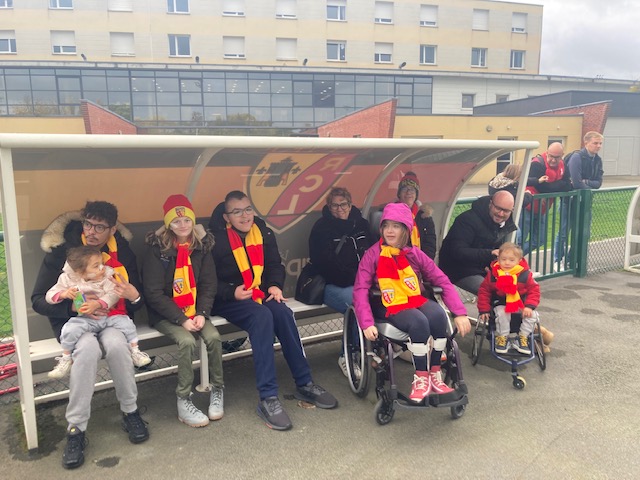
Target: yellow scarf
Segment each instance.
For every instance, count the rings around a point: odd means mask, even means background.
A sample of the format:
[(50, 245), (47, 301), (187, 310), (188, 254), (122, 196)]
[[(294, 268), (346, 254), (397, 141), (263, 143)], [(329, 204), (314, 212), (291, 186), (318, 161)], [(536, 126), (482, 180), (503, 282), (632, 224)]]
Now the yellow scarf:
[(242, 276), (245, 289), (252, 291), (252, 299), (256, 302), (261, 304), (265, 295), (260, 288), (264, 265), (263, 237), (258, 226), (254, 222), (245, 239), (246, 248), (237, 232), (232, 228), (230, 224), (227, 224), (227, 233), (234, 258)]
[(525, 307), (522, 301), (517, 288), (518, 276), (525, 268), (521, 265), (516, 265), (508, 272), (502, 270), (496, 260), (493, 266), (493, 273), (496, 280), (496, 289), (505, 293), (506, 295), (506, 299), (505, 312), (510, 313), (516, 313)]
[(416, 220), (416, 216), (418, 211), (418, 207), (415, 201), (411, 209), (413, 220), (413, 225), (411, 231), (411, 244), (416, 247), (421, 248), (420, 234), (417, 225)]
[(181, 308), (185, 316), (192, 319), (196, 313), (196, 306), (197, 289), (190, 256), (189, 243), (177, 245), (176, 268), (175, 267), (173, 286), (173, 300), (175, 304)]
[(421, 295), (419, 282), (416, 274), (407, 260), (405, 252), (397, 248), (386, 245), (380, 240), (381, 250), (376, 270), (376, 274), (378, 278), (378, 282), (382, 297), (382, 301), (387, 310), (387, 316), (396, 314), (406, 309), (417, 308), (424, 304), (428, 300)]

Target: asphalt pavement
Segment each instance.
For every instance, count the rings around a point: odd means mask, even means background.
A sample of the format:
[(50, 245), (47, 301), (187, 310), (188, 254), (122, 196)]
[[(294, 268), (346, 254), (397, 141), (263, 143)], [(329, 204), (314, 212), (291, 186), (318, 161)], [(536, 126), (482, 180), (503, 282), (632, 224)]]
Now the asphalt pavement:
[[(640, 275), (617, 271), (585, 278), (561, 277), (541, 282), (542, 302), (539, 310), (543, 323), (556, 334), (544, 373), (535, 361), (520, 368), (528, 384), (522, 391), (513, 388), (508, 366), (493, 358), (485, 346), (477, 366), (470, 365), (471, 336), (460, 339), (463, 372), (469, 388), (469, 405), (462, 419), (453, 420), (448, 409), (398, 410), (390, 424), (381, 427), (374, 419), (375, 392), (362, 400), (353, 395), (337, 365), (339, 340), (306, 346), (315, 380), (340, 399), (336, 410), (306, 409), (290, 398), (294, 386), (281, 353), (276, 353), (281, 396), (295, 426), (290, 432), (268, 430), (255, 413), (257, 399), (251, 358), (229, 360), (224, 365), (226, 387), (225, 418), (199, 430), (185, 426), (176, 419), (175, 375), (139, 383), (139, 404), (147, 409), (142, 418), (149, 422), (150, 440), (133, 446), (120, 428), (118, 405), (113, 389), (95, 394), (84, 467), (65, 472), (60, 463), (65, 441), (65, 401), (38, 406), (41, 451), (28, 456), (20, 445), (18, 405), (0, 406), (0, 428), (5, 440), (0, 448), (2, 479), (176, 479), (207, 478), (234, 479), (440, 478), (463, 479), (573, 479), (640, 478), (638, 399), (640, 395), (640, 369), (636, 345), (640, 344), (640, 316), (637, 309)], [(401, 388), (407, 388), (411, 373), (409, 365), (399, 361)], [(209, 400), (206, 394), (195, 394), (195, 403), (204, 408)], [(475, 306), (469, 305), (470, 313), (475, 314)]]

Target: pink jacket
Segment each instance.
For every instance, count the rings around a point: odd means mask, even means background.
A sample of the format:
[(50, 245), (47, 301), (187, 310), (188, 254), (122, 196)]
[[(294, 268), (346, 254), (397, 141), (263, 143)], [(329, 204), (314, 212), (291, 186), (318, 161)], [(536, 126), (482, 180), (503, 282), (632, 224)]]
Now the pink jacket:
[[(372, 287), (377, 287), (376, 269), (381, 250), (380, 243), (378, 242), (367, 250), (360, 262), (354, 285), (353, 296), (354, 305), (359, 325), (363, 330), (375, 324), (369, 300), (369, 293)], [(447, 277), (426, 254), (416, 247), (405, 247), (408, 261), (419, 278), (433, 286), (443, 288), (442, 298), (446, 306), (455, 316), (467, 314), (466, 309), (455, 288)]]

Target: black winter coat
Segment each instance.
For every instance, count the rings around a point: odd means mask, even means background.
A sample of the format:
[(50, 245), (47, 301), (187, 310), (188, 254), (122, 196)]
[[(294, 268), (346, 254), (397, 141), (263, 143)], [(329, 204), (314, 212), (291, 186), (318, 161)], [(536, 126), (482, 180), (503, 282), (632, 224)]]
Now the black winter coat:
[[(352, 206), (348, 219), (344, 220), (334, 217), (326, 204), (322, 211), (322, 217), (314, 224), (309, 237), (309, 252), (311, 262), (327, 283), (341, 287), (348, 287), (354, 284), (359, 262), (365, 252), (375, 241), (370, 229), (369, 222), (363, 218), (359, 209)], [(339, 251), (336, 255), (336, 249), (343, 236), (346, 236)]]
[[(81, 236), (83, 231), (79, 212), (67, 212), (54, 220), (50, 226), (45, 230), (41, 243), (42, 248), (47, 251), (35, 282), (31, 297), (32, 307), (37, 313), (48, 317), (55, 335), (59, 342), (62, 326), (72, 317), (77, 316), (77, 312), (72, 310), (72, 300), (65, 300), (53, 305), (46, 302), (45, 297), (47, 292), (57, 281), (66, 260), (67, 250), (74, 247), (82, 246)], [(119, 224), (119, 229), (114, 235), (116, 239), (118, 251), (118, 258), (125, 268), (129, 277), (129, 281), (142, 294), (143, 290), (140, 282), (136, 259), (135, 255), (121, 232), (128, 236), (132, 235), (125, 227)], [(129, 316), (133, 318), (133, 313), (143, 306), (143, 300), (132, 306), (131, 301), (125, 301)], [(108, 251), (105, 245), (103, 251)]]
[(464, 212), (457, 217), (444, 240), (440, 251), (439, 266), (449, 277), (453, 284), (462, 278), (475, 275), (486, 275), (485, 268), (490, 266), (491, 261), (495, 259), (491, 252), (505, 242), (508, 235), (518, 229), (510, 216), (503, 227), (495, 223), (489, 214), (490, 197), (486, 196), (474, 201), (470, 210)]
[[(239, 269), (233, 255), (226, 230), (226, 223), (223, 216), (225, 206), (223, 201), (214, 209), (209, 222), (209, 229), (215, 237), (215, 244), (212, 250), (213, 259), (215, 263), (218, 281), (217, 299), (228, 302), (235, 301), (235, 289), (244, 283)], [(285, 269), (282, 263), (274, 232), (268, 228), (263, 220), (256, 216), (253, 221), (259, 228), (263, 237), (264, 259), (264, 269), (260, 288), (266, 295), (269, 287), (276, 286), (283, 291), (286, 276)], [(244, 244), (244, 234), (238, 232)]]
[[(143, 283), (150, 325), (154, 325), (160, 320), (165, 319), (173, 323), (180, 325), (188, 319), (173, 300), (173, 285), (177, 254), (177, 249), (173, 248), (168, 251), (162, 251), (158, 235), (161, 231), (148, 233), (145, 239), (147, 250), (143, 261), (142, 270)], [(202, 239), (203, 247), (192, 251), (190, 257), (197, 288), (196, 303), (196, 315), (202, 315), (207, 319), (212, 308), (217, 288), (217, 277), (214, 263), (210, 253), (214, 243), (214, 239), (211, 233), (205, 232), (201, 225), (196, 225), (196, 234)]]

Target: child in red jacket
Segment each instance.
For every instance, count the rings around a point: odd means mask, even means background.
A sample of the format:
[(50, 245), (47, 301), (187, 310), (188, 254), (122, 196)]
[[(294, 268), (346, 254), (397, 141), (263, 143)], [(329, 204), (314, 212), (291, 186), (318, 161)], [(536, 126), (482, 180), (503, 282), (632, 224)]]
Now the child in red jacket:
[(522, 320), (515, 347), (519, 353), (530, 355), (529, 335), (534, 331), (535, 321), (533, 310), (539, 305), (540, 295), (539, 285), (535, 280), (523, 255), (521, 247), (509, 241), (500, 245), (498, 259), (491, 264), (491, 269), (481, 285), (478, 294), (477, 301), (478, 309), (480, 314), (479, 319), (486, 322), (489, 318), (489, 313), (493, 305), (497, 302), (494, 309), (496, 319), (495, 352), (502, 354), (509, 352), (507, 338), (510, 332), (511, 313), (521, 313)]

